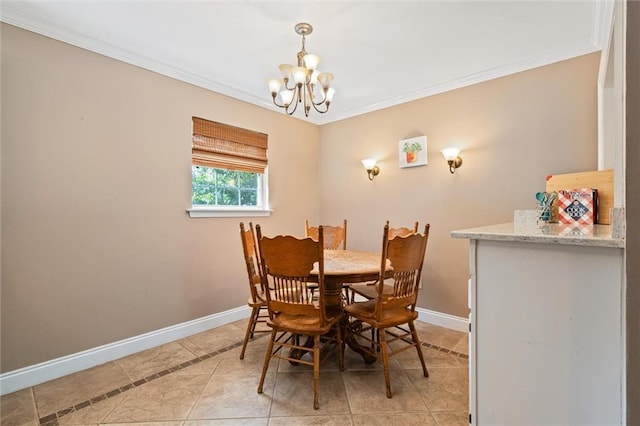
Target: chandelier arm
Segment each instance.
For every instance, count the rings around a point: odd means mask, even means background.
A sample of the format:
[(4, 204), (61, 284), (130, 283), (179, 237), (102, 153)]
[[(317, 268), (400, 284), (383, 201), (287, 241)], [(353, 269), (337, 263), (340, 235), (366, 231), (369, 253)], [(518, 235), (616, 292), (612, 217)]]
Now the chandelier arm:
[(272, 96), (272, 100), (274, 105), (281, 108), (285, 108), (285, 105), (283, 104), (278, 104), (276, 100), (276, 96)]
[(297, 86), (297, 83), (293, 82), (293, 86), (291, 87), (287, 86), (289, 85), (287, 84), (293, 80), (289, 80), (283, 85), (285, 89), (290, 90), (295, 90)]
[(285, 110), (286, 114), (289, 115), (293, 115), (297, 109), (297, 102), (292, 111), (290, 112), (289, 112), (287, 107)]
[[(291, 115), (296, 111), (298, 102), (293, 100), (292, 101), (288, 106), (284, 104), (280, 104), (276, 101), (276, 97), (274, 96), (273, 95), (272, 100), (274, 105), (280, 108), (283, 108), (287, 114), (287, 115)], [(293, 110), (289, 113), (289, 108), (293, 102), (294, 103), (295, 103)]]
[(285, 111), (287, 115), (293, 115), (297, 109), (297, 101), (291, 111), (289, 111), (289, 106), (290, 108), (291, 104), (287, 107), (285, 107)]
[(321, 104), (316, 105), (316, 104), (312, 102), (314, 110), (319, 113), (323, 114), (327, 112), (328, 112), (329, 106), (329, 105), (324, 104), (326, 105), (326, 109), (325, 107), (324, 111), (319, 109), (318, 106)]
[[(327, 112), (329, 108), (329, 104), (326, 104), (327, 94), (325, 90), (323, 88), (322, 93), (323, 91), (323, 97), (319, 102), (315, 103), (312, 96), (309, 97), (311, 105), (312, 105), (315, 111), (322, 114)], [(310, 93), (313, 94), (313, 92), (311, 89), (311, 85), (306, 86)], [(324, 111), (318, 108), (319, 106), (323, 105), (324, 103), (325, 107)]]
[[(321, 100), (317, 103), (313, 101), (313, 96), (310, 96), (311, 103), (318, 106), (322, 104), (326, 101), (326, 93), (323, 88), (322, 92), (323, 96)], [(314, 84), (309, 82), (306, 83), (309, 93), (313, 95), (314, 91)]]
[(323, 104), (325, 104), (327, 96), (326, 97), (326, 92), (323, 92), (323, 98), (318, 102), (317, 103), (312, 101), (312, 102), (315, 106), (319, 106)]
[(316, 103), (317, 102), (312, 102), (314, 106), (320, 106), (324, 104), (325, 104), (326, 99), (325, 99), (321, 101)]
[[(297, 89), (297, 85), (296, 88), (296, 92), (293, 97), (291, 103), (287, 106), (285, 108), (285, 112), (289, 115), (293, 115), (297, 109), (297, 108), (299, 101), (300, 95), (299, 97), (299, 92)], [(289, 108), (291, 104), (295, 104), (291, 112), (289, 112)]]

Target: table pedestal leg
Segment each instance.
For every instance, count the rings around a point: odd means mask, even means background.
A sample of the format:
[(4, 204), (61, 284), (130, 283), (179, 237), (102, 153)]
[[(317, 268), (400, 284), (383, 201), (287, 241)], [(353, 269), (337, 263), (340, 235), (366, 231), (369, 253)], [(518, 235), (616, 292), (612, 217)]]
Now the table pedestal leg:
[(350, 323), (347, 315), (344, 315), (342, 321), (343, 325), (342, 327), (345, 338), (345, 343), (350, 349), (359, 354), (363, 357), (365, 364), (370, 364), (374, 363), (378, 358), (372, 355), (356, 341), (354, 332), (352, 328), (356, 325)]
[[(343, 313), (341, 320), (341, 329), (343, 338), (347, 346), (352, 350), (362, 356), (365, 363), (370, 364), (376, 361), (377, 358), (368, 353), (355, 339), (354, 335), (350, 330), (349, 317)], [(343, 301), (343, 283), (338, 281), (331, 280), (325, 275), (325, 304), (328, 309), (338, 307), (342, 311)]]

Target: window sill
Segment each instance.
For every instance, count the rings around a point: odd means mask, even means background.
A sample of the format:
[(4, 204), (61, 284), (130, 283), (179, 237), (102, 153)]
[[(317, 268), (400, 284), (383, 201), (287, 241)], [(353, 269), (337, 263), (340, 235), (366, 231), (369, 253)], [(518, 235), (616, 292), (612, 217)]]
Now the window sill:
[(272, 211), (268, 209), (264, 210), (258, 209), (244, 209), (240, 208), (234, 209), (206, 208), (208, 207), (195, 207), (187, 210), (187, 212), (191, 218), (229, 217), (265, 217), (271, 215)]

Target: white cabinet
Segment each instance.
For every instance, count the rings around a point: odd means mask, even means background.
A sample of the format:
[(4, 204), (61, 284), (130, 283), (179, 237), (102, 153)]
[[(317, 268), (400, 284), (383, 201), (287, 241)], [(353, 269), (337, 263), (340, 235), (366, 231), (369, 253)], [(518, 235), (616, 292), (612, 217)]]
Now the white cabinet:
[(470, 267), (471, 275), (469, 293), (471, 331), (470, 336), (470, 409), (472, 424), (483, 425), (588, 425), (622, 424), (624, 411), (624, 377), (623, 242), (608, 238), (578, 241), (546, 238), (538, 239), (516, 233), (509, 239), (501, 232), (490, 237), (490, 228), (453, 232), (453, 237), (470, 239)]

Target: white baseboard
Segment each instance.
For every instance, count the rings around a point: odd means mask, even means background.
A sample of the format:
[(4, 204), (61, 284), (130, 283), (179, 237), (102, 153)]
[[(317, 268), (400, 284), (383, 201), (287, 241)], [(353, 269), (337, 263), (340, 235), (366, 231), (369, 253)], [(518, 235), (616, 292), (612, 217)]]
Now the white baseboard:
[(439, 312), (421, 308), (416, 308), (416, 310), (419, 314), (418, 320), (431, 324), (440, 326), (454, 330), (467, 333), (469, 329), (469, 322), (467, 318), (454, 316), (449, 314)]
[[(158, 346), (249, 317), (250, 311), (248, 307), (244, 306), (172, 326), (73, 354), (5, 373), (0, 374), (0, 395), (4, 395), (93, 367), (154, 347)], [(419, 320), (428, 323), (463, 332), (468, 332), (468, 319), (420, 308), (415, 308), (419, 313)]]
[(161, 329), (59, 358), (5, 373), (0, 374), (0, 395), (4, 395), (80, 371), (118, 359), (147, 349), (161, 345), (248, 317), (250, 313), (250, 308), (244, 306)]

